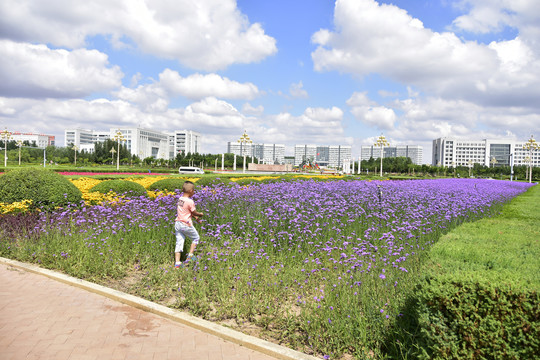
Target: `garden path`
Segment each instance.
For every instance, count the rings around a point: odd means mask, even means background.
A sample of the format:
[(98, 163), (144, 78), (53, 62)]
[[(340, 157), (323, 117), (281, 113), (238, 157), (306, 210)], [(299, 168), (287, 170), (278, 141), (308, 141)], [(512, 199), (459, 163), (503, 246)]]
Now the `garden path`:
[(4, 264), (0, 264), (0, 358), (4, 360), (35, 359), (73, 360), (98, 359), (130, 359), (235, 360), (272, 360), (273, 358), (201, 331), (115, 301), (100, 295)]

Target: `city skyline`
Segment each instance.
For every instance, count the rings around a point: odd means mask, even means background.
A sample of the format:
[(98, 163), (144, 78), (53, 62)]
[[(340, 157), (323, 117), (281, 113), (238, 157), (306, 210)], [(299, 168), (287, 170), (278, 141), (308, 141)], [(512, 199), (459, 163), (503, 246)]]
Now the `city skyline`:
[(4, 56), (0, 60), (0, 129), (53, 134), (61, 147), (65, 128), (114, 128), (139, 127), (165, 132), (176, 129), (192, 129), (204, 137), (202, 153), (222, 153), (224, 143), (236, 139), (245, 129), (256, 142), (284, 144), (290, 150), (296, 144), (339, 144), (351, 146), (353, 154), (361, 154), (361, 146), (372, 146), (382, 132), (391, 145), (418, 145), (423, 147), (423, 163), (431, 163), (433, 139), (448, 137), (459, 139), (507, 139), (522, 141), (540, 133), (540, 43), (536, 40), (540, 31), (540, 15), (533, 0), (516, 2), (468, 0), (455, 1), (371, 0), (308, 0), (288, 1), (206, 0), (195, 3), (186, 0), (154, 2), (118, 0), (81, 3), (60, 0), (52, 4), (33, 0), (6, 1), (0, 3), (0, 48)]

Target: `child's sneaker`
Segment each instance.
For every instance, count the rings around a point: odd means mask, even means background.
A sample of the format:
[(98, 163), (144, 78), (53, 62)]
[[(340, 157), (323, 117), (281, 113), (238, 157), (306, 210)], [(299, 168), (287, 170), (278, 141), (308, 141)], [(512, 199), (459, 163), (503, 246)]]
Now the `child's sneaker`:
[(182, 263), (180, 261), (179, 263), (175, 263), (174, 267), (177, 269), (182, 267)]
[(184, 262), (183, 264), (184, 266), (189, 265), (189, 263), (197, 261), (197, 257), (193, 255), (192, 256), (188, 256)]

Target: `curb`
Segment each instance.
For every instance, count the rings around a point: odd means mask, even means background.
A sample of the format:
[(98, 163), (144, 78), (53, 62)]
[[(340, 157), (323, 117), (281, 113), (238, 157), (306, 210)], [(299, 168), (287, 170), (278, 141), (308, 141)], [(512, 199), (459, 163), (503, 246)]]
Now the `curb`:
[(223, 339), (270, 356), (280, 359), (287, 360), (320, 360), (319, 358), (309, 355), (248, 335), (242, 333), (206, 320), (195, 317), (187, 313), (172, 309), (126, 293), (50, 270), (42, 268), (32, 264), (23, 263), (18, 261), (0, 257), (0, 263), (21, 269), (30, 272), (45, 276), (54, 280), (92, 292), (122, 303), (157, 315), (219, 337)]

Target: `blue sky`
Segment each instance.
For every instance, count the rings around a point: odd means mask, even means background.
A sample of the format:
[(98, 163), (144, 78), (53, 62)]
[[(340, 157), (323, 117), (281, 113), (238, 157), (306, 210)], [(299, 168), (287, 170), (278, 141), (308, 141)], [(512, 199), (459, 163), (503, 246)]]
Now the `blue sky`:
[(13, 131), (30, 131), (56, 135), (58, 145), (64, 145), (64, 129), (76, 127), (101, 130), (132, 125), (164, 131), (191, 129), (203, 133), (203, 153), (225, 152), (227, 141), (236, 141), (245, 129), (255, 142), (285, 144), (289, 155), (295, 144), (351, 145), (356, 158), (362, 145), (371, 145), (382, 132), (394, 144), (424, 145), (424, 163), (431, 163), (431, 140), (442, 136), (469, 139), (494, 138), (524, 140), (540, 130), (540, 11), (533, 0), (385, 1), (363, 0), (238, 0), (117, 0), (71, 1), (7, 0), (0, 2), (0, 79), (0, 127)]

